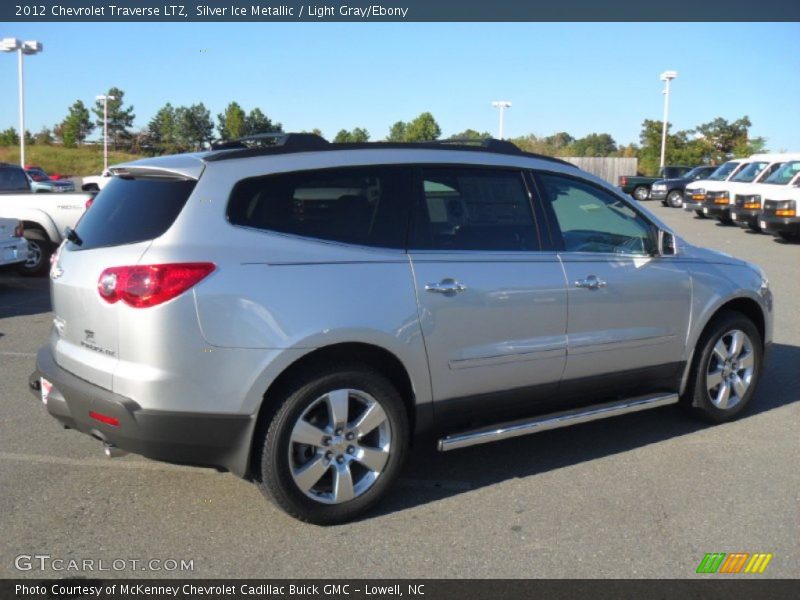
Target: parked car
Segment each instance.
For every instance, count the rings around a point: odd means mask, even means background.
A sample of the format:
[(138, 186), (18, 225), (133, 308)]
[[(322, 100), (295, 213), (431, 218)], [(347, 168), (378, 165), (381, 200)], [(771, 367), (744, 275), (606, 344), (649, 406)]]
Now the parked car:
[(659, 180), (679, 178), (692, 169), (687, 166), (665, 166), (660, 169), (659, 175), (655, 177), (638, 176), (620, 176), (619, 181), (619, 186), (625, 194), (629, 194), (635, 199), (639, 201), (645, 201), (650, 199), (650, 193), (652, 184)]
[(38, 275), (48, 272), (50, 254), (63, 239), (65, 228), (74, 227), (95, 193), (79, 193), (37, 194), (32, 192), (28, 176), (20, 166), (0, 162), (0, 216), (17, 218), (22, 221), (29, 248), (27, 259), (20, 267), (20, 273), (27, 275)]
[(32, 183), (31, 188), (34, 192), (75, 192), (75, 186), (73, 182), (67, 179), (60, 179), (56, 180), (47, 175), (41, 167), (35, 166), (26, 166), (25, 171), (31, 180)]
[(280, 508), (300, 519), (325, 525), (360, 516), (386, 494), (399, 473), (412, 435), (435, 434), (439, 450), (445, 451), (680, 402), (693, 412), (717, 424), (737, 417), (750, 402), (772, 340), (773, 306), (767, 278), (758, 266), (689, 244), (616, 188), (564, 161), (522, 152), (511, 143), (490, 139), (477, 147), (448, 144), (331, 144), (312, 134), (283, 134), (269, 148), (236, 141), (202, 153), (146, 159), (114, 167), (116, 174), (57, 253), (50, 271), (54, 325), (49, 342), (39, 350), (29, 385), (51, 415), (68, 427), (101, 440), (109, 456), (131, 451), (155, 459), (217, 467), (254, 480)]
[(650, 196), (652, 200), (662, 202), (662, 205), (674, 208), (678, 208), (682, 207), (685, 188), (691, 182), (705, 179), (713, 173), (718, 167), (716, 164), (712, 166), (699, 166), (694, 168), (677, 178), (657, 180), (651, 187)]
[(702, 210), (706, 216), (715, 218), (724, 225), (732, 225), (733, 221), (730, 214), (735, 202), (735, 196), (739, 193), (747, 193), (753, 185), (764, 181), (767, 177), (776, 171), (791, 157), (800, 158), (800, 154), (761, 154), (750, 157), (749, 162), (734, 176), (723, 184), (716, 186), (716, 190), (707, 190), (706, 201)]
[[(797, 208), (800, 204), (800, 188), (796, 185), (773, 186), (775, 187), (764, 193), (762, 204), (763, 207), (759, 214), (759, 227), (764, 232), (781, 238), (786, 241), (800, 241), (800, 215)], [(799, 179), (795, 177), (795, 183)]]
[(793, 188), (800, 187), (800, 159), (788, 161), (761, 183), (751, 185), (736, 192), (734, 198), (734, 204), (731, 208), (731, 220), (740, 227), (751, 229), (753, 231), (761, 231), (759, 220), (760, 215), (763, 209), (763, 202), (766, 197), (774, 198), (779, 195), (785, 190), (791, 192)]
[(720, 183), (728, 180), (735, 176), (747, 163), (747, 159), (735, 159), (724, 163), (706, 179), (697, 181), (687, 185), (684, 194), (683, 209), (687, 211), (693, 211), (699, 218), (706, 218), (704, 211), (707, 195), (707, 191), (706, 187), (716, 189)]
[(9, 268), (14, 268), (27, 260), (28, 254), (28, 246), (24, 236), (24, 228), (22, 222), (17, 219), (11, 218), (0, 217), (0, 270), (5, 270)]
[(105, 187), (112, 177), (112, 172), (106, 168), (99, 176), (90, 176), (82, 178), (81, 187), (82, 191), (100, 191)]

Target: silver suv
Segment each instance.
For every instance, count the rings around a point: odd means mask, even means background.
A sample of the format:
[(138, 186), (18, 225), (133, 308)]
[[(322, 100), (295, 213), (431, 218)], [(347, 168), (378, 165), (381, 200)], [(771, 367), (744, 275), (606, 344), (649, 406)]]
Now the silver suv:
[(772, 336), (772, 295), (759, 267), (684, 242), (638, 204), (604, 182), (561, 160), (524, 153), (508, 142), (491, 140), (479, 146), (444, 144), (331, 144), (309, 133), (228, 143), (204, 153), (160, 157), (122, 165), (57, 253), (51, 269), (54, 322), (49, 342), (40, 350), (30, 385), (56, 420), (101, 441), (110, 457), (129, 451), (155, 459), (213, 467), (255, 480), (268, 497), (296, 518), (320, 524), (348, 521), (370, 508), (398, 477), (411, 437), (432, 432), (444, 451), (678, 402), (715, 423), (737, 417), (753, 395)]

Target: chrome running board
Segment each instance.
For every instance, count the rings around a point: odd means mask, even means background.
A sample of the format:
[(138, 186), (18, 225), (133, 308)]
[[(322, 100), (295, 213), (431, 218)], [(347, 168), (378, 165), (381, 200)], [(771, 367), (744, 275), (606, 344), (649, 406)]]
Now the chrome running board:
[(540, 432), (625, 414), (677, 403), (680, 399), (676, 393), (644, 396), (539, 416), (535, 418), (514, 421), (450, 435), (440, 439), (438, 443), (438, 450), (442, 452)]

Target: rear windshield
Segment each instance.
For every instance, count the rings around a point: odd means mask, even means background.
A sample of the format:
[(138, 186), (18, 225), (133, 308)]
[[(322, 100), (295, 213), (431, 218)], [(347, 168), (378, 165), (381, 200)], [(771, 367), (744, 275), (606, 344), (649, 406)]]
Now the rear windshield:
[(726, 180), (729, 175), (738, 167), (740, 163), (731, 161), (732, 162), (727, 162), (722, 165), (716, 170), (706, 179), (716, 181), (722, 181)]
[(137, 178), (123, 178), (115, 177), (106, 186), (80, 220), (75, 230), (82, 241), (80, 245), (70, 243), (70, 249), (79, 250), (128, 244), (155, 239), (162, 235), (173, 223), (185, 204), (195, 185), (196, 181)]

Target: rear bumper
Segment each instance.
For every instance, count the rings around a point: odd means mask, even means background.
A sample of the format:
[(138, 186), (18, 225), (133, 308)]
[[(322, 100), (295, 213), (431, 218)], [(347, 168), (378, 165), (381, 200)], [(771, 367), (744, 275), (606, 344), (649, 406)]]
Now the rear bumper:
[(776, 235), (780, 233), (787, 233), (800, 236), (800, 217), (787, 217), (765, 216), (763, 215), (759, 217), (759, 223), (761, 224), (762, 230), (768, 233)]
[[(39, 350), (36, 361), (36, 371), (30, 375), (29, 386), (35, 396), (41, 400), (40, 378), (44, 377), (53, 385), (46, 404), (47, 411), (62, 424), (124, 450), (153, 459), (174, 463), (211, 467), (230, 471), (242, 477), (249, 476), (250, 443), (255, 426), (255, 417), (249, 415), (173, 412), (142, 409), (134, 400), (114, 393), (74, 376), (56, 364), (50, 346), (46, 345)], [(115, 426), (100, 422), (89, 416), (90, 411), (119, 420), (119, 425)]]
[(12, 238), (13, 241), (0, 242), (0, 268), (13, 266), (17, 266), (23, 263), (28, 259), (29, 250), (25, 238)]

